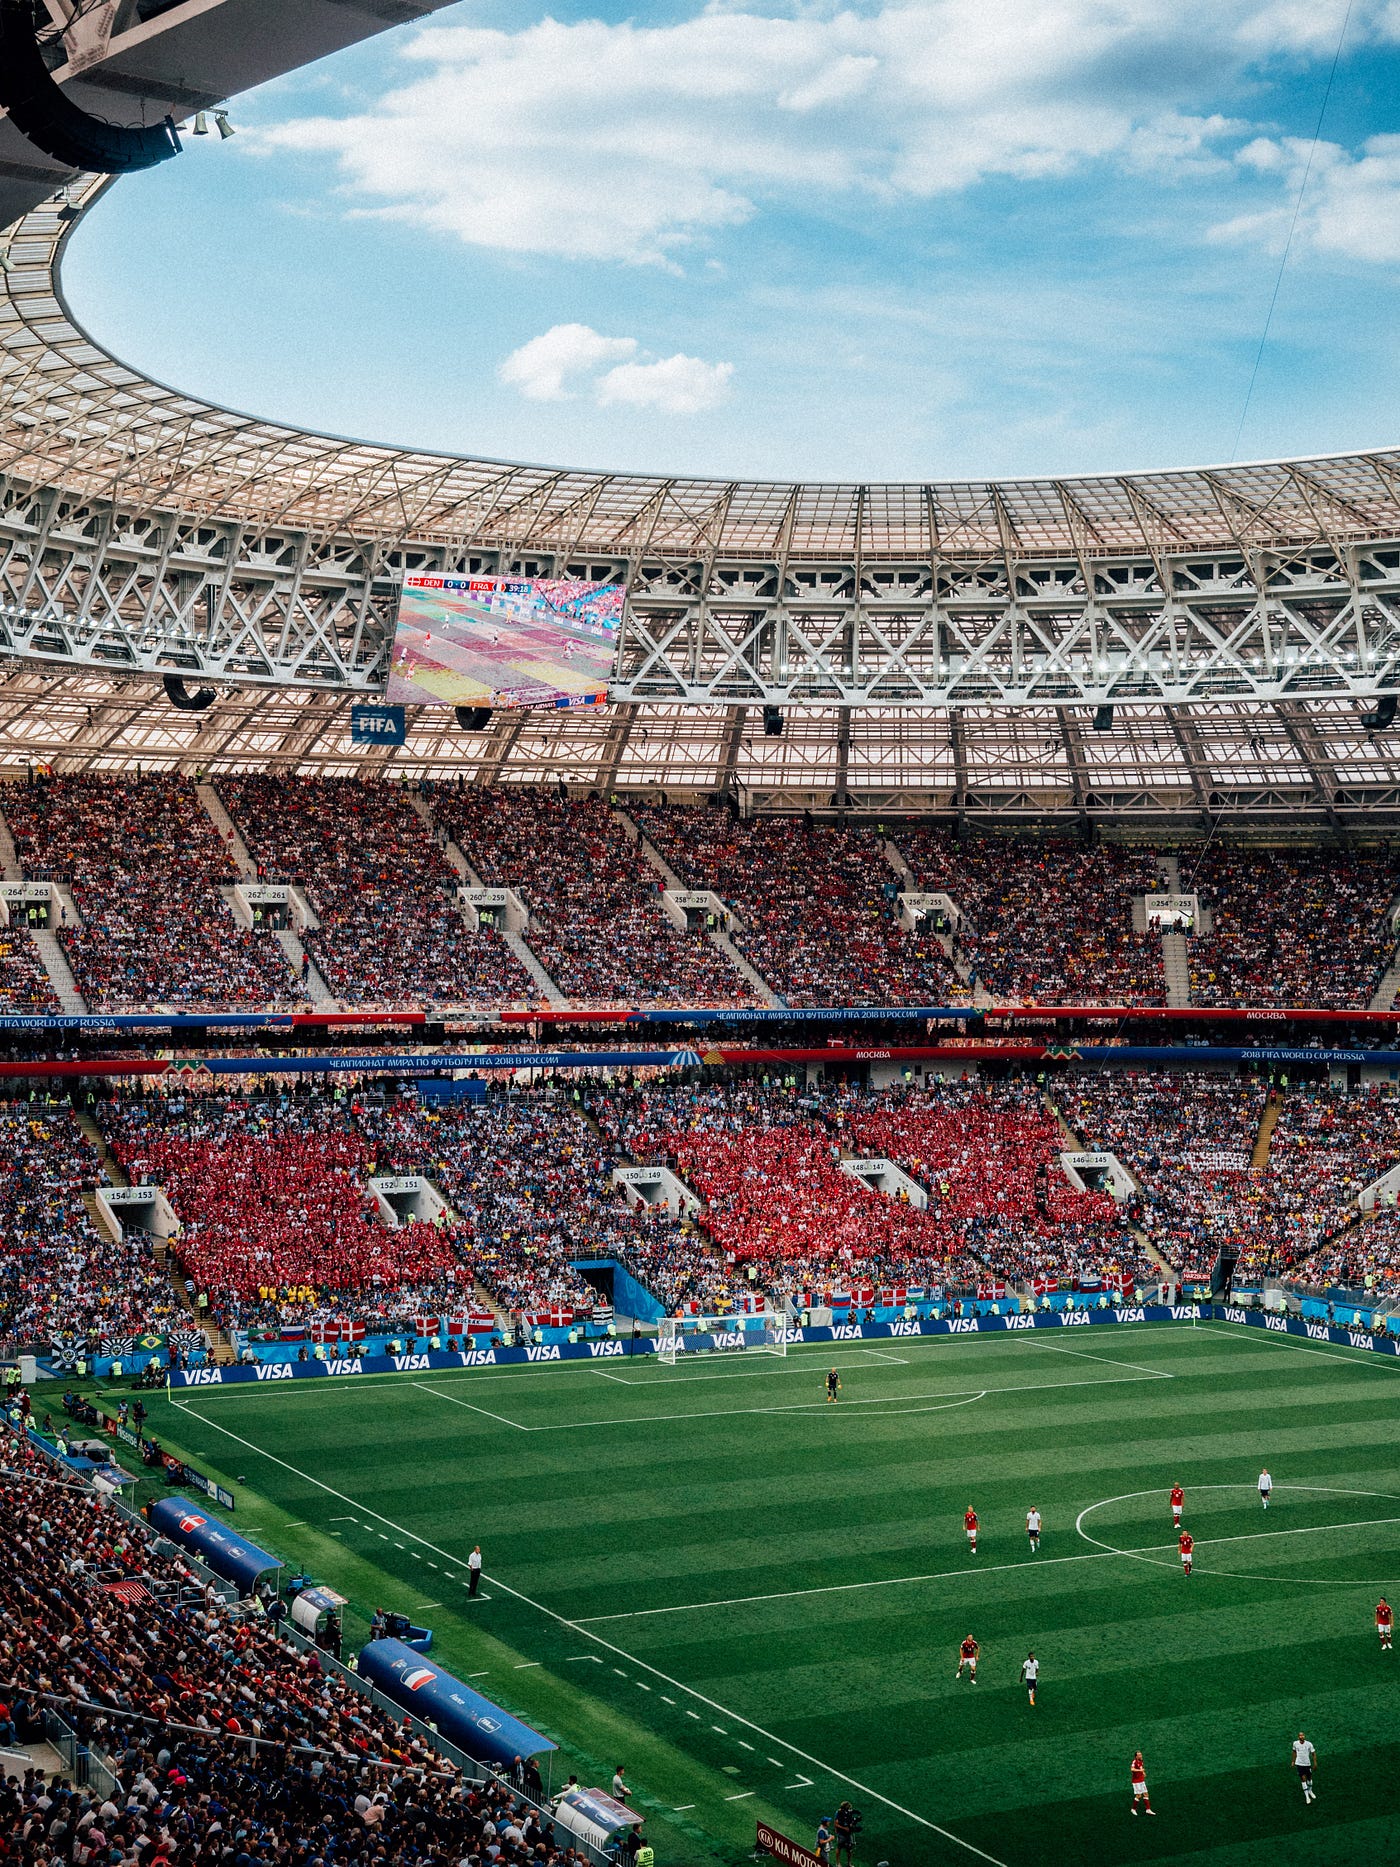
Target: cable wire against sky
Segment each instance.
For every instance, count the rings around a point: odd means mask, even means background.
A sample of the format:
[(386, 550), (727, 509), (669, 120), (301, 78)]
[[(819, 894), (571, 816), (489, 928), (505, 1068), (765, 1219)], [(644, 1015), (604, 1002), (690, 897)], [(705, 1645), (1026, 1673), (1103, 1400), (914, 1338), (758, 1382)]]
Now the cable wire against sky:
[(1317, 151), (1351, 15), (1354, 0), (1348, 0), (1327, 81), (1320, 105), (1317, 121), (1295, 203), (1285, 243), (1248, 385), (1243, 407), (1229, 459), (1231, 464), (1237, 460), (1240, 444), (1298, 222), (1302, 204)]

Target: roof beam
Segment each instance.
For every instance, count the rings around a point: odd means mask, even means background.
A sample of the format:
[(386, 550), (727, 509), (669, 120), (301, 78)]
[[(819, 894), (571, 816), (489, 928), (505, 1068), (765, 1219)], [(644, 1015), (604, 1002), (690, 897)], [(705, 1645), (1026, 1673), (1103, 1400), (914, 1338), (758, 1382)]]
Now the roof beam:
[(520, 710), (499, 712), (486, 749), (472, 780), (474, 787), (491, 788), (496, 784), (515, 744), (524, 729), (526, 715)]
[(1201, 736), (1188, 710), (1168, 706), (1165, 710), (1168, 723), (1186, 764), (1194, 799), (1203, 816), (1208, 819), (1211, 813), (1210, 797), (1214, 787), (1212, 773)]
[(1342, 825), (1336, 809), (1336, 783), (1322, 738), (1306, 705), (1295, 701), (1274, 702), (1274, 709), (1297, 756), (1309, 773), (1333, 829), (1341, 831)]
[(1076, 809), (1082, 817), (1086, 814), (1090, 792), (1087, 761), (1079, 728), (1068, 709), (1057, 707), (1056, 712), (1070, 776)]
[(716, 790), (721, 794), (728, 793), (734, 785), (738, 761), (748, 709), (744, 706), (735, 706), (729, 709), (728, 720), (721, 739), (720, 754), (715, 776)]
[(634, 703), (614, 707), (598, 770), (598, 785), (606, 800), (615, 784), (622, 760), (641, 709)]

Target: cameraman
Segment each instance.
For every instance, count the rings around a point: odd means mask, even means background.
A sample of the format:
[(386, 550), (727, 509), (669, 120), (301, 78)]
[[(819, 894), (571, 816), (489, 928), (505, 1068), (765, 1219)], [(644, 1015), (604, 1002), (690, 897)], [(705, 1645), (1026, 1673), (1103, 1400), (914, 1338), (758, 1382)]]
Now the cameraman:
[(833, 1823), (835, 1835), (838, 1867), (852, 1867), (854, 1838), (863, 1825), (863, 1818), (849, 1801), (842, 1801), (836, 1812)]

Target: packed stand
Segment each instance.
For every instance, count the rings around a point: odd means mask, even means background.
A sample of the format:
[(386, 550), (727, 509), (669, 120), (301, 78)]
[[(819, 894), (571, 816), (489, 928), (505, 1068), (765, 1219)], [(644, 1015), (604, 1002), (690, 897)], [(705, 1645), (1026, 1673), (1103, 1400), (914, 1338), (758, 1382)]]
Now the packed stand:
[(1016, 1003), (1165, 1005), (1166, 1001), (1161, 939), (1157, 931), (1137, 932), (1133, 925), (1133, 897), (1162, 892), (1161, 874), (1151, 852), (1110, 844), (1087, 848), (1065, 839), (973, 838), (960, 842), (941, 826), (910, 824), (900, 826), (894, 836), (922, 891), (947, 894), (959, 911), (954, 950), (974, 981), (994, 997)]
[(180, 1225), (170, 1244), (181, 1266), (208, 1301), (211, 1319), (226, 1329), (301, 1328), (343, 1321), (390, 1333), (405, 1316), (446, 1308), (470, 1281), (454, 1229), (417, 1221), (391, 1229), (376, 1220), (366, 1179), (375, 1169), (373, 1146), (358, 1129), (352, 1109), (338, 1101), (234, 1096), (203, 1099), (179, 1096), (103, 1103), (97, 1117), (114, 1155), (134, 1184), (162, 1185)]
[(1063, 1077), (1053, 1088), (1054, 1099), (1087, 1148), (1113, 1152), (1142, 1188), (1142, 1223), (1158, 1252), (1183, 1276), (1191, 1280), (1208, 1276), (1220, 1248), (1238, 1253), (1256, 1236), (1267, 1201), (1263, 1172), (1250, 1164), (1269, 1093), (1263, 1084), (1229, 1077), (1161, 1071), (1087, 1072)]
[(0, 928), (0, 1009), (12, 1014), (51, 1014), (59, 1012), (61, 1007), (48, 975), (28, 934), (22, 927)]
[(615, 629), (620, 623), (625, 592), (623, 585), (575, 579), (540, 579), (532, 580), (531, 589), (551, 608), (569, 618), (599, 629)]
[(997, 1278), (1044, 1287), (1054, 1280), (1139, 1285), (1156, 1280), (1161, 1272), (1144, 1253), (1116, 1200), (1107, 1192), (1078, 1190), (1066, 1177), (1059, 1159), (1066, 1139), (1035, 1085), (1020, 1078), (1001, 1083), (951, 1084), (894, 1094), (844, 1092), (836, 1111), (836, 1132), (854, 1154), (891, 1158), (929, 1190), (930, 1209), (966, 1252), (979, 1258)]
[(1320, 1290), (1335, 1288), (1361, 1293), (1371, 1302), (1400, 1307), (1400, 1214), (1392, 1197), (1379, 1204), (1375, 1210), (1338, 1229), (1293, 1272), (1294, 1279)]
[(165, 1329), (177, 1310), (169, 1280), (156, 1266), (148, 1237), (133, 1231), (119, 1244), (93, 1222), (82, 1198), (105, 1178), (96, 1152), (71, 1111), (0, 1103), (0, 1155), (7, 1169), (0, 1179), (0, 1344), (8, 1347), (63, 1345), (120, 1353), (129, 1339)]
[(218, 890), (239, 880), (237, 869), (189, 779), (150, 774), (139, 778), (56, 777), (6, 788), (3, 810), (27, 878), (68, 883), (82, 924), (56, 930), (75, 981), (90, 1010), (118, 1012), (153, 1007), (229, 1010), (294, 1006), (305, 996), (274, 938), (239, 926)]
[(708, 1265), (662, 1212), (630, 1209), (611, 1179), (619, 1151), (593, 1133), (565, 1093), (551, 1087), (522, 1093), (493, 1092), (488, 1101), (421, 1108), (404, 1105), (360, 1117), (376, 1148), (397, 1173), (421, 1172), (442, 1189), (462, 1223), (476, 1277), (510, 1316), (560, 1326), (591, 1315), (600, 1306), (598, 1293), (574, 1267), (573, 1259), (616, 1259), (667, 1305), (679, 1295), (709, 1294)]
[(436, 821), (460, 847), (486, 886), (516, 889), (530, 910), (529, 944), (561, 991), (571, 1000), (633, 1004), (724, 1005), (755, 1002), (753, 992), (701, 929), (683, 933), (672, 924), (661, 904), (662, 881), (599, 798), (565, 799), (541, 789), (444, 790), (435, 800)]
[(1298, 1085), (1280, 1095), (1278, 1117), (1271, 1136), (1264, 1183), (1267, 1202), (1266, 1223), (1241, 1256), (1236, 1275), (1266, 1272), (1318, 1281), (1328, 1240), (1351, 1229), (1356, 1220), (1356, 1196), (1400, 1162), (1400, 1103), (1374, 1089), (1354, 1091), (1319, 1083)]
[[(373, 1861), (381, 1867), (430, 1867), (447, 1860), (490, 1859), (502, 1867), (583, 1867), (571, 1849), (558, 1846), (549, 1821), (503, 1781), (469, 1784), (402, 1719), (375, 1706), (347, 1677), (279, 1638), (276, 1626), (204, 1588), (178, 1556), (160, 1553), (153, 1534), (90, 1494), (37, 1482), (37, 1473), (0, 1481), (0, 1695), (19, 1739), (41, 1737), (43, 1711), (50, 1708), (110, 1763), (119, 1782), (110, 1793), (60, 1780), (26, 1793), (15, 1777), (0, 1789), (0, 1854), (23, 1863), (161, 1862), (176, 1867), (236, 1858), (289, 1863)], [(519, 1782), (540, 1794), (538, 1771), (525, 1764)], [(15, 1441), (5, 1432), (5, 1464)]]
[(1395, 862), (1385, 857), (1338, 851), (1325, 854), (1239, 849), (1215, 842), (1200, 851), (1183, 850), (1180, 861), (1183, 890), (1196, 893), (1214, 917), (1210, 934), (1195, 933), (1189, 943), (1192, 1004), (1204, 1006), (1282, 1006), (1338, 1009), (1367, 1007), (1396, 947), (1387, 910), (1400, 882)]
[(250, 850), (260, 880), (293, 884), (305, 891), (321, 925), (303, 934), (302, 943), (334, 998), (354, 1006), (481, 1005), (531, 1001), (538, 995), (529, 975), (496, 931), (468, 931), (455, 898), (460, 880), (400, 787), (348, 778), (287, 778), (259, 775), (219, 778), (219, 795)]
[(715, 891), (736, 918), (730, 934), (737, 948), (777, 994), (793, 1007), (863, 1004), (945, 1004), (965, 995), (940, 938), (932, 932), (909, 933), (899, 925), (897, 897), (902, 884), (885, 856), (882, 838), (872, 830), (819, 827), (791, 817), (737, 818), (726, 810), (643, 804), (629, 810), (644, 835), (687, 888)]

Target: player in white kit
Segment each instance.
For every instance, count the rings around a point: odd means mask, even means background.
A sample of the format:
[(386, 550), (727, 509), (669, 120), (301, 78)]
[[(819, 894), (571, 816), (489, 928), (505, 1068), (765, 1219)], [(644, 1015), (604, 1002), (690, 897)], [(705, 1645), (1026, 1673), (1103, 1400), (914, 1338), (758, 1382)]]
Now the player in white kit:
[(1261, 1471), (1257, 1483), (1261, 1504), (1266, 1511), (1269, 1506), (1270, 1498), (1273, 1485), (1273, 1481), (1269, 1472), (1266, 1468)]
[(1312, 1784), (1313, 1769), (1316, 1759), (1315, 1748), (1301, 1730), (1292, 1746), (1293, 1758), (1305, 1799), (1305, 1803), (1310, 1804), (1315, 1800), (1315, 1791)]

